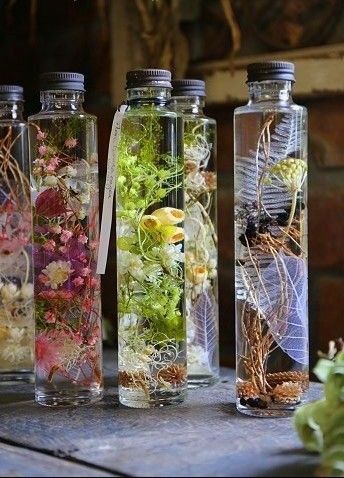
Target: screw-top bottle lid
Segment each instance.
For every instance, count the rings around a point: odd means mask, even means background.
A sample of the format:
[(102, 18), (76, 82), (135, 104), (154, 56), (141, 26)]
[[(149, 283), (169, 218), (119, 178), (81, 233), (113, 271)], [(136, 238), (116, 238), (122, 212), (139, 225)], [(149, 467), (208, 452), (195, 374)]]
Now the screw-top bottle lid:
[(135, 69), (127, 72), (126, 77), (126, 89), (134, 88), (147, 87), (153, 87), (172, 88), (171, 81), (171, 72), (167, 70), (159, 69)]
[(172, 96), (199, 96), (204, 97), (206, 96), (205, 89), (205, 83), (203, 80), (195, 79), (178, 79), (172, 81), (172, 85), (173, 89), (172, 92)]
[(64, 90), (81, 91), (85, 91), (84, 86), (84, 75), (79, 73), (69, 72), (48, 72), (40, 75), (41, 90)]
[(267, 62), (253, 63), (248, 65), (247, 70), (247, 82), (263, 81), (268, 80), (276, 80), (295, 81), (295, 67), (293, 63), (284, 61), (265, 61)]
[(24, 101), (23, 92), (23, 87), (16, 85), (0, 85), (0, 101)]

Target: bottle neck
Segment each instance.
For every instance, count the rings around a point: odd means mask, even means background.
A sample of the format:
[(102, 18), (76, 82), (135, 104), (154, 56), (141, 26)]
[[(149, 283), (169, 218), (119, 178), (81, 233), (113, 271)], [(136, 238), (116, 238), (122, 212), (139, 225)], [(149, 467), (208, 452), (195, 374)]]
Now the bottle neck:
[(153, 87), (142, 87), (140, 88), (131, 88), (127, 90), (127, 102), (129, 106), (136, 106), (159, 105), (164, 106), (170, 101), (171, 93), (171, 88)]
[(284, 103), (288, 103), (292, 102), (292, 81), (273, 80), (275, 81), (268, 80), (270, 81), (248, 82), (249, 94), (249, 104), (261, 102), (275, 101)]
[(79, 111), (83, 111), (84, 93), (80, 91), (60, 90), (48, 90), (46, 91), (41, 91), (40, 95), (40, 99), (42, 104), (42, 111), (68, 111), (72, 112)]
[(0, 121), (9, 119), (12, 120), (23, 120), (23, 102), (21, 101), (0, 101)]
[(170, 104), (173, 109), (181, 113), (188, 114), (196, 114), (203, 115), (203, 110), (205, 103), (204, 97), (198, 96), (176, 96), (171, 98)]

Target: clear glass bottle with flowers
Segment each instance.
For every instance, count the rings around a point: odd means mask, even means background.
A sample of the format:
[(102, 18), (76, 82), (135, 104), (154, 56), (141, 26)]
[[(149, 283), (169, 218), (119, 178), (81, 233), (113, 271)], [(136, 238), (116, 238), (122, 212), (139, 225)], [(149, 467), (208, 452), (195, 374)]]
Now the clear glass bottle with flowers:
[(307, 110), (293, 102), (291, 92), (294, 81), (294, 64), (287, 62), (274, 61), (249, 65), (248, 70), (249, 101), (247, 105), (237, 108), (234, 115), (235, 138), (235, 261), (237, 354), (237, 409), (248, 415), (268, 417), (289, 415), (301, 401), (308, 386), (308, 324), (307, 233)]
[(30, 241), (31, 239), (32, 225), (29, 176), (29, 164), (27, 126), (23, 119), (23, 88), (15, 85), (0, 85), (0, 264), (0, 381), (32, 380), (33, 373), (34, 329), (33, 306), (33, 284)]
[(183, 310), (184, 278), (183, 258), (184, 218), (182, 147), (180, 118), (167, 107), (171, 89), (171, 74), (167, 70), (135, 70), (127, 73), (128, 107), (123, 119), (118, 149), (116, 196), (117, 276), (119, 352), (119, 398), (123, 405), (139, 408), (147, 408), (177, 403), (183, 400), (187, 384), (185, 315)]
[(36, 402), (49, 406), (86, 404), (101, 399), (103, 389), (100, 284), (100, 280), (96, 273), (99, 226), (97, 144), (96, 117), (85, 113), (82, 107), (84, 96), (84, 78), (82, 74), (58, 72), (42, 74), (41, 112), (29, 118), (32, 198), (33, 202), (33, 255), (35, 282), (35, 358)]
[(186, 304), (188, 381), (189, 387), (209, 386), (217, 381), (219, 376), (219, 335), (218, 312), (218, 285), (217, 278), (218, 256), (217, 221), (217, 185), (216, 162), (216, 121), (204, 115), (205, 82), (201, 80), (182, 79), (172, 81), (172, 89), (171, 108), (182, 114), (183, 120), (185, 199), (185, 259), (186, 281), (185, 294)]

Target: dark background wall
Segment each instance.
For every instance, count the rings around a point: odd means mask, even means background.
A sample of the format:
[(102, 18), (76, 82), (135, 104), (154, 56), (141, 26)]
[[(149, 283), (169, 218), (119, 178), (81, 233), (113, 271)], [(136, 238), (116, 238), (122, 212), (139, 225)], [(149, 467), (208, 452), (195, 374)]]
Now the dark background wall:
[[(25, 89), (27, 115), (39, 111), (38, 76), (40, 72), (57, 70), (83, 72), (86, 76), (86, 109), (99, 117), (99, 142), (100, 184), (104, 184), (108, 142), (114, 108), (111, 97), (111, 61), (109, 15), (111, 2), (58, 0), (37, 0), (37, 11), (32, 11), (33, 2), (22, 0), (14, 2), (0, 0), (0, 83), (14, 83), (23, 85)], [(343, 124), (344, 94), (326, 97), (320, 93), (310, 98), (297, 98), (298, 103), (308, 105), (310, 117), (309, 234), (310, 258), (310, 320), (312, 363), (318, 349), (326, 349), (328, 340), (344, 334), (344, 297), (343, 280), (344, 246), (343, 210), (344, 200), (344, 133)], [(218, 131), (220, 290), (221, 357), (224, 364), (234, 364), (234, 302), (233, 279), (233, 143), (232, 115), (235, 105), (229, 103), (208, 107), (208, 113), (218, 120)], [(102, 281), (103, 293), (103, 313), (108, 322), (115, 323), (115, 279), (114, 240), (112, 240), (107, 271)], [(113, 341), (115, 334), (113, 330), (108, 337)], [(125, 48), (124, 44), (117, 48)]]

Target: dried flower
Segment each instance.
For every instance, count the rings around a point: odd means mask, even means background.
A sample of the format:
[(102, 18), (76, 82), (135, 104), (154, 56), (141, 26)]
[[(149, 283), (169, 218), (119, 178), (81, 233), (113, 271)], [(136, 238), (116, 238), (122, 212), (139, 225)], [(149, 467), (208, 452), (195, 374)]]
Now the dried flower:
[(187, 160), (185, 163), (185, 173), (188, 174), (189, 174), (198, 170), (198, 166), (196, 162), (192, 160)]
[(307, 171), (307, 165), (305, 161), (301, 159), (293, 158), (286, 158), (273, 165), (268, 172), (269, 176), (266, 181), (269, 184), (273, 178), (285, 185), (291, 193), (293, 193), (300, 190), (305, 179)]
[(150, 380), (148, 375), (143, 372), (132, 372), (120, 371), (118, 375), (118, 381), (119, 385), (125, 388), (141, 389), (148, 394), (149, 384)]
[(88, 238), (85, 234), (81, 234), (78, 238), (78, 242), (82, 244), (86, 244), (88, 242)]
[(162, 225), (159, 219), (153, 215), (144, 215), (141, 220), (140, 223), (140, 227), (148, 231), (158, 231), (161, 226)]
[(19, 293), (18, 289), (16, 285), (12, 283), (8, 283), (10, 284), (6, 284), (2, 287), (0, 292), (3, 302), (6, 303), (12, 302), (15, 298), (16, 299), (19, 294)]
[(279, 403), (294, 403), (300, 401), (302, 392), (302, 388), (300, 383), (294, 382), (284, 382), (281, 384), (276, 386), (273, 391), (272, 395), (275, 401)]
[(46, 154), (48, 150), (47, 146), (43, 145), (41, 145), (40, 147), (39, 145), (38, 151), (41, 156), (47, 155)]
[(187, 371), (184, 365), (178, 364), (172, 364), (163, 368), (158, 372), (157, 377), (159, 381), (168, 383), (174, 386), (181, 386), (185, 384), (187, 379)]
[(77, 277), (72, 281), (75, 286), (78, 287), (84, 284), (84, 278), (83, 278), (79, 276)]
[(36, 366), (36, 370), (38, 375), (42, 376), (46, 375), (50, 373), (53, 367), (57, 367), (60, 361), (59, 350), (59, 345), (55, 341), (55, 337), (58, 332), (51, 331), (46, 333), (42, 332), (36, 336), (35, 345), (36, 353), (35, 351)]
[(50, 251), (53, 252), (55, 250), (56, 244), (54, 240), (49, 239), (44, 243), (43, 247), (46, 251)]
[(72, 149), (75, 148), (78, 142), (76, 138), (69, 138), (65, 141), (65, 145), (68, 149)]
[(32, 283), (26, 283), (28, 284), (24, 284), (21, 289), (20, 292), (21, 297), (25, 300), (31, 299), (33, 297), (34, 291), (34, 287)]
[(44, 318), (48, 323), (52, 323), (52, 324), (56, 322), (56, 314), (52, 311), (50, 310), (45, 313)]
[(70, 165), (62, 167), (58, 170), (58, 174), (61, 176), (74, 177), (77, 175), (77, 170), (71, 166)]
[(162, 225), (174, 225), (179, 223), (183, 221), (185, 217), (185, 215), (183, 211), (179, 209), (169, 207), (165, 207), (155, 210), (152, 214), (152, 215), (159, 219)]
[(236, 388), (237, 386), (237, 393), (239, 398), (249, 399), (250, 398), (257, 398), (259, 395), (259, 389), (250, 381), (242, 381), (237, 383)]
[(67, 230), (62, 230), (62, 232), (60, 238), (61, 242), (66, 243), (70, 240), (73, 235), (73, 233), (71, 231)]
[(51, 187), (55, 187), (58, 183), (58, 181), (57, 177), (52, 175), (49, 175), (45, 177), (43, 181), (44, 185)]
[(162, 226), (160, 229), (161, 236), (164, 242), (171, 244), (173, 244), (184, 240), (184, 236), (185, 236), (183, 228), (170, 225), (168, 226)]
[(81, 274), (84, 278), (85, 277), (90, 275), (92, 271), (91, 268), (87, 267), (86, 267), (81, 270)]
[(52, 226), (49, 228), (50, 232), (52, 232), (54, 234), (61, 234), (62, 230), (61, 226), (57, 225), (56, 226)]
[(47, 137), (47, 133), (43, 132), (40, 130), (39, 130), (36, 136), (36, 137), (38, 141), (42, 141), (46, 139)]
[(207, 171), (202, 172), (202, 174), (205, 181), (206, 188), (210, 191), (216, 190), (217, 188), (217, 177), (216, 173)]
[(205, 265), (197, 265), (187, 268), (187, 275), (190, 280), (195, 284), (200, 284), (204, 282), (207, 278), (208, 277), (208, 273), (207, 269)]
[(40, 216), (53, 217), (58, 216), (66, 212), (66, 207), (64, 197), (62, 191), (49, 188), (40, 193), (36, 199), (35, 205), (36, 213)]
[(47, 276), (48, 280), (44, 283), (47, 285), (50, 285), (52, 289), (56, 290), (59, 286), (66, 282), (73, 271), (71, 268), (70, 262), (64, 261), (58, 260), (60, 261), (54, 261), (49, 263), (46, 268), (42, 270), (42, 273)]

